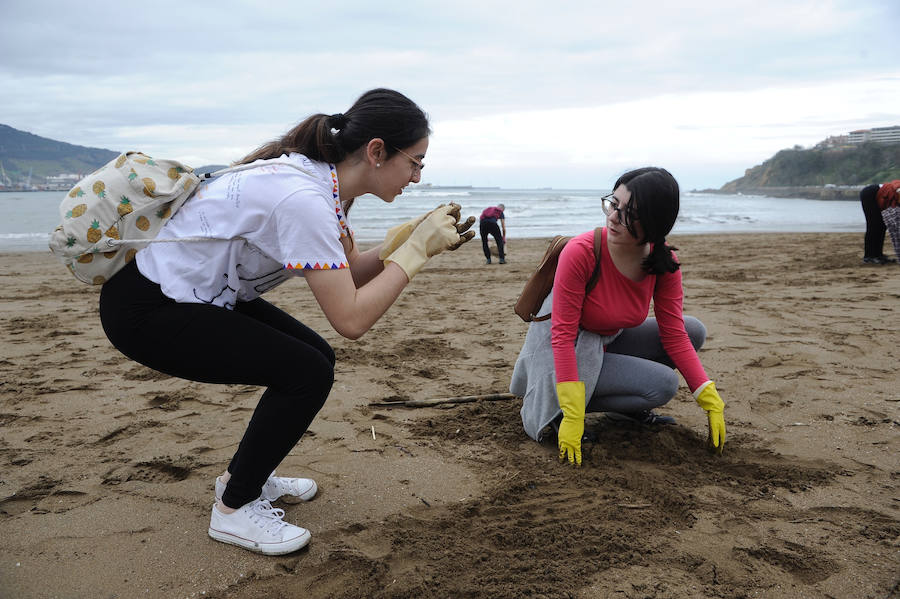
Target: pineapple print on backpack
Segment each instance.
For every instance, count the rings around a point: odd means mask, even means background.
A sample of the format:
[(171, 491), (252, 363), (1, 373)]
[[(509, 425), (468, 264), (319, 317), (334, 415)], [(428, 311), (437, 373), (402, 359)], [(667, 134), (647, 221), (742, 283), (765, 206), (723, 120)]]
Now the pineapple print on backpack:
[(77, 218), (83, 215), (87, 210), (87, 204), (82, 203), (75, 206), (70, 210), (66, 214), (66, 218)]
[(119, 205), (117, 207), (117, 211), (120, 216), (125, 216), (133, 211), (129, 197), (123, 195), (120, 199)]
[(86, 238), (89, 243), (94, 244), (98, 242), (101, 238), (102, 234), (99, 227), (99, 221), (93, 220), (86, 234)]
[[(168, 218), (190, 197), (200, 180), (190, 167), (172, 160), (157, 160), (138, 152), (128, 152), (119, 156), (80, 181), (64, 196), (60, 205), (61, 225), (51, 234), (50, 248), (77, 279), (89, 284), (102, 284), (133, 258), (137, 251), (156, 236)], [(96, 254), (103, 254), (104, 259), (98, 260)], [(126, 250), (118, 251), (124, 245)]]
[(143, 193), (148, 197), (154, 197), (155, 195), (156, 184), (154, 180), (150, 178), (143, 178), (142, 181), (144, 185)]

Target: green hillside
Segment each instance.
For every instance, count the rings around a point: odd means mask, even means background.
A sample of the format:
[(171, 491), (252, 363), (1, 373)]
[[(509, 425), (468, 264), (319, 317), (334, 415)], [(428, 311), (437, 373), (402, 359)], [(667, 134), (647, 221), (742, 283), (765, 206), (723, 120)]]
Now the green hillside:
[(780, 151), (761, 164), (746, 170), (745, 175), (724, 185), (720, 191), (733, 193), (772, 187), (833, 186), (858, 186), (900, 179), (900, 144), (882, 144), (871, 142), (834, 148), (821, 148), (803, 149), (799, 147)]
[(47, 177), (65, 173), (88, 174), (117, 156), (118, 152), (104, 149), (84, 147), (41, 137), (0, 124), (0, 163), (9, 181), (0, 180), (0, 184), (22, 185), (31, 173), (31, 184), (41, 183)]

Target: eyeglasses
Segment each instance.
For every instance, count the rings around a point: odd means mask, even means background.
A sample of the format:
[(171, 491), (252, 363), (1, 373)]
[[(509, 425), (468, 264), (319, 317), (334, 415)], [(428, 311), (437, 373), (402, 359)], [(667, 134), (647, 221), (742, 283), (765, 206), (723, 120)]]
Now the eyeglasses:
[(411, 167), (412, 171), (411, 173), (413, 176), (420, 172), (425, 168), (425, 164), (407, 153), (395, 147), (394, 149), (408, 158), (412, 163)]
[(616, 212), (619, 221), (627, 227), (631, 224), (632, 219), (627, 208), (624, 209), (620, 208), (618, 202), (612, 193), (611, 193), (601, 198), (601, 206), (605, 215), (610, 216), (613, 211)]

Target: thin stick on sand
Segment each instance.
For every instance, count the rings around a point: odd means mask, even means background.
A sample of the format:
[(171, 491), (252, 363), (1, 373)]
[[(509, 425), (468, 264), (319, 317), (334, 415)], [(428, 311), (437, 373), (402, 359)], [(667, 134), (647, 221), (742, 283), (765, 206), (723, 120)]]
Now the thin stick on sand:
[(469, 403), (467, 402), (516, 399), (518, 396), (508, 393), (501, 393), (497, 394), (491, 394), (429, 399), (372, 402), (367, 405), (375, 407), (407, 407), (414, 408), (427, 407), (444, 404)]

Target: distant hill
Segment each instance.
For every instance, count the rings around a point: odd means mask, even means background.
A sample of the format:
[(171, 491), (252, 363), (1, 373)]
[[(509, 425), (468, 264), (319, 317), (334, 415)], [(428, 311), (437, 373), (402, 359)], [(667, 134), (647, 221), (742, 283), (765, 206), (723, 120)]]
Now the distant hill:
[(767, 188), (817, 186), (832, 188), (844, 186), (858, 187), (873, 183), (880, 183), (900, 178), (900, 144), (887, 144), (869, 142), (832, 148), (818, 147), (807, 150), (796, 146), (792, 149), (782, 150), (761, 164), (746, 170), (744, 176), (725, 184), (719, 191), (732, 193), (739, 192), (745, 193)]
[(31, 184), (42, 183), (46, 177), (68, 173), (87, 174), (116, 157), (120, 153), (110, 150), (80, 146), (41, 137), (0, 123), (0, 162), (9, 181), (0, 181), (0, 184), (23, 184), (31, 173)]

